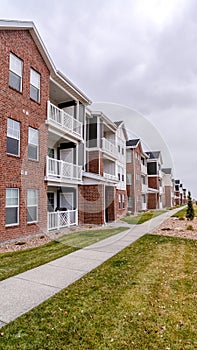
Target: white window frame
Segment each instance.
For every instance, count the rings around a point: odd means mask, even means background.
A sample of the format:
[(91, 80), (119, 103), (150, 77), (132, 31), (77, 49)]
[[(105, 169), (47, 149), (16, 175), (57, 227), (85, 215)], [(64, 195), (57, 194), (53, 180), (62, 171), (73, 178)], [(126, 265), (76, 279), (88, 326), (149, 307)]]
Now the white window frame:
[(132, 184), (132, 174), (131, 173), (127, 173), (127, 184), (130, 185)]
[(125, 209), (125, 196), (126, 195), (122, 194), (122, 209)]
[[(7, 139), (8, 137), (14, 139), (15, 139), (19, 141), (18, 146), (18, 154), (11, 153), (6, 150), (7, 154), (12, 155), (18, 157), (20, 157), (20, 122), (17, 121), (13, 119), (9, 118), (7, 120)], [(14, 125), (19, 125), (19, 130), (16, 130), (14, 127)], [(9, 120), (12, 124), (12, 125), (9, 126)]]
[[(38, 190), (34, 189), (28, 189), (27, 192), (27, 223), (37, 223), (38, 221)], [(28, 208), (37, 208), (36, 213), (36, 220), (34, 220), (28, 221)], [(36, 203), (32, 204), (29, 204), (29, 199), (30, 201), (29, 194), (30, 196), (30, 191), (32, 191), (37, 195), (34, 198), (36, 199)]]
[[(39, 159), (39, 134), (38, 129), (33, 128), (29, 126), (28, 131), (28, 159), (36, 161), (40, 160)], [(37, 158), (31, 158), (29, 155), (29, 146), (33, 146), (35, 147), (36, 145), (37, 149)], [(36, 135), (37, 133), (37, 137), (35, 138), (37, 138), (36, 142), (32, 142), (32, 138), (33, 138), (31, 134), (30, 136), (31, 129)]]
[(132, 153), (130, 149), (128, 150), (126, 150), (126, 163), (131, 163), (132, 161)]
[[(9, 224), (6, 224), (6, 226), (12, 226), (19, 225), (19, 189), (17, 188), (6, 188), (6, 211), (8, 207), (9, 208), (17, 208), (17, 222)], [(7, 204), (7, 191), (14, 192), (16, 193), (17, 191), (17, 196), (15, 197), (17, 200), (17, 204)], [(9, 198), (13, 199), (12, 197)]]
[(122, 202), (121, 194), (118, 194), (118, 204), (119, 202), (118, 206), (119, 210), (122, 209), (122, 204), (121, 206)]
[[(30, 68), (30, 98), (34, 101), (40, 103), (40, 87), (41, 77), (40, 73), (35, 70), (36, 69)], [(32, 96), (31, 95), (31, 87), (32, 87), (38, 91), (38, 99), (36, 99)], [(37, 85), (34, 81), (34, 79), (33, 75), (36, 75), (38, 78), (39, 76), (38, 83)]]
[[(21, 92), (22, 92), (22, 83), (23, 65), (23, 61), (17, 56), (11, 52), (10, 51), (10, 55), (9, 70), (9, 86), (15, 90)], [(18, 89), (11, 85), (10, 82), (10, 73), (12, 73), (18, 77), (20, 78), (20, 88)], [(17, 64), (14, 64), (14, 61), (20, 63), (21, 66), (19, 70), (18, 69)]]

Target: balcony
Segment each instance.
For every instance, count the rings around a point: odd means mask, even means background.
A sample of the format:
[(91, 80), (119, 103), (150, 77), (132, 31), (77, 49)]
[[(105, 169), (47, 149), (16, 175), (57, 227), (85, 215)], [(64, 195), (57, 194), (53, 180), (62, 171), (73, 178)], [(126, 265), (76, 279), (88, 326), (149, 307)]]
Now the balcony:
[(141, 171), (143, 174), (147, 174), (147, 166), (146, 166), (142, 164), (141, 165)]
[(115, 177), (117, 176), (112, 174), (106, 173), (104, 171), (103, 175), (106, 179), (111, 180), (116, 182), (120, 181), (118, 179), (118, 177)]
[(118, 154), (118, 149), (116, 145), (109, 141), (105, 138), (102, 138), (102, 147), (103, 151), (116, 158), (117, 158)]
[(69, 227), (73, 225), (77, 225), (78, 223), (78, 214), (77, 210), (68, 210), (66, 211), (60, 211), (52, 212), (48, 212), (48, 230), (52, 230), (56, 229), (58, 230), (62, 228)]
[(47, 156), (46, 165), (47, 167), (46, 172), (47, 180), (55, 180), (59, 182), (66, 182), (67, 180), (82, 181), (82, 167), (77, 165), (60, 160), (55, 159)]
[(47, 120), (49, 124), (50, 125), (55, 127), (64, 132), (80, 139), (82, 138), (82, 123), (77, 120), (72, 116), (68, 113), (60, 109), (48, 101), (48, 109)]

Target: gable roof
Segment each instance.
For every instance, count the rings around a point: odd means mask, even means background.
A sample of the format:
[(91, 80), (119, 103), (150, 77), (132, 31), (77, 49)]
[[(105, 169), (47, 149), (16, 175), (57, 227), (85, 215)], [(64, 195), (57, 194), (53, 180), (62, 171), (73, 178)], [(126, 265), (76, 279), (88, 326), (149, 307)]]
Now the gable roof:
[(118, 128), (123, 122), (124, 121), (122, 121), (117, 121), (113, 122), (115, 123)]
[(132, 140), (128, 140), (126, 143), (126, 146), (129, 147), (135, 147), (133, 148), (137, 147), (137, 146), (140, 141), (140, 139), (130, 139)]
[(149, 157), (149, 159), (159, 159), (160, 155), (161, 157), (161, 152), (159, 151), (153, 151), (149, 152), (146, 152), (146, 153)]
[(44, 44), (36, 28), (36, 27), (32, 21), (27, 21), (5, 20), (0, 20), (0, 30), (28, 30), (32, 37), (44, 61), (50, 72), (51, 78), (53, 78), (61, 83), (62, 83), (70, 90), (74, 91), (78, 98), (83, 100), (86, 104), (90, 104), (91, 102), (89, 98), (79, 89), (67, 78), (60, 72), (57, 70)]

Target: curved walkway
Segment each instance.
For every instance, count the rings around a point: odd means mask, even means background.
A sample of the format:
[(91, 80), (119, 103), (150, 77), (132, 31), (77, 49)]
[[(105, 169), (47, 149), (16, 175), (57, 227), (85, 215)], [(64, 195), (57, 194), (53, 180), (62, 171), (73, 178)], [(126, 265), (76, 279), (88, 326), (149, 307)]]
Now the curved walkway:
[[(181, 209), (179, 208), (167, 212), (139, 225), (131, 225), (128, 230), (115, 235), (65, 256), (38, 267), (2, 281), (0, 283), (0, 328), (38, 305), (79, 279), (90, 271), (97, 267), (141, 237), (145, 234), (150, 232), (168, 218)], [(118, 226), (115, 222), (114, 226)]]

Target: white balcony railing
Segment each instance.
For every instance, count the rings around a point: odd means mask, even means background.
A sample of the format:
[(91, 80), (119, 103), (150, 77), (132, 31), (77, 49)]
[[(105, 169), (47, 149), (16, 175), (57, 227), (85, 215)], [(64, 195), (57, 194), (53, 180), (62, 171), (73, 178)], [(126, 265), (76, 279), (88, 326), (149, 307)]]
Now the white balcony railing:
[(78, 214), (77, 210), (68, 210), (66, 211), (60, 211), (52, 212), (48, 212), (48, 230), (58, 229), (56, 230), (58, 230), (65, 227), (69, 227), (73, 225), (77, 225), (78, 223)]
[(48, 121), (54, 125), (58, 127), (62, 130), (66, 132), (70, 133), (73, 135), (81, 138), (82, 136), (82, 123), (75, 119), (68, 113), (60, 109), (48, 101)]
[(60, 160), (55, 159), (47, 156), (47, 167), (46, 172), (47, 178), (49, 177), (55, 179), (55, 178), (62, 181), (68, 180), (74, 180), (81, 181), (82, 179), (82, 167), (77, 165)]
[(163, 194), (163, 187), (160, 186), (159, 189), (159, 194)]
[(104, 151), (116, 157), (118, 156), (118, 149), (116, 145), (109, 141), (105, 138), (102, 138), (102, 147), (103, 151)]
[(103, 176), (107, 179), (115, 181), (119, 181), (118, 178), (119, 177), (115, 177), (117, 176), (112, 174), (106, 173), (104, 171)]
[(148, 186), (147, 185), (142, 183), (142, 193), (147, 193), (148, 191)]
[(143, 174), (147, 174), (147, 166), (146, 166), (142, 164), (141, 165), (141, 171)]

